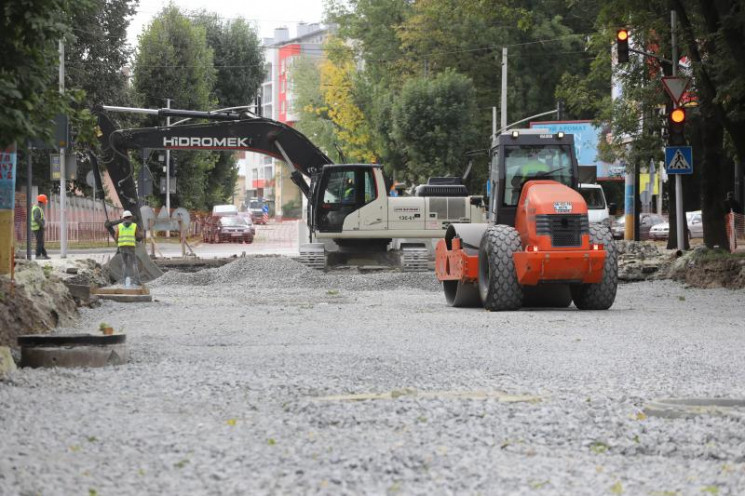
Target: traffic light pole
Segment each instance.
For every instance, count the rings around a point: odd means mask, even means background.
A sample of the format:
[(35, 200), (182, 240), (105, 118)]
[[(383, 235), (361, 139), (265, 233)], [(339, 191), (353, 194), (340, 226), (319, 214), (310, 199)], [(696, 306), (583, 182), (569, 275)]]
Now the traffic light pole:
[[(684, 237), (684, 221), (683, 202), (682, 179), (681, 174), (675, 174), (676, 218), (676, 229), (677, 249), (681, 251), (685, 248)], [(676, 10), (671, 12), (671, 47), (673, 64), (672, 65), (672, 75), (674, 78), (677, 74), (677, 65), (678, 58), (676, 30), (677, 20)], [(673, 102), (673, 108), (677, 108), (678, 102)]]
[[(68, 143), (65, 141), (65, 145), (59, 148), (60, 170), (60, 258), (67, 258), (67, 240), (66, 185), (66, 169), (65, 156)], [(64, 40), (59, 40), (59, 93), (62, 94), (65, 92), (65, 68), (64, 61), (65, 57), (64, 44)]]
[[(170, 203), (170, 149), (166, 149), (166, 182), (166, 210), (169, 216), (171, 212)], [(166, 120), (166, 127), (171, 127), (171, 117), (167, 115)], [(170, 109), (171, 102), (170, 98), (166, 99), (167, 108)], [(166, 230), (166, 237), (170, 239), (170, 230)]]

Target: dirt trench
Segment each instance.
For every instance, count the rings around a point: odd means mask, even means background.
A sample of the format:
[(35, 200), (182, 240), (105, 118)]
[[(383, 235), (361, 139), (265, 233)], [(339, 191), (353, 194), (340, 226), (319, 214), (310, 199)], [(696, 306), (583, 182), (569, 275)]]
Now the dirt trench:
[(10, 277), (0, 276), (0, 346), (9, 346), (16, 349), (18, 335), (48, 333), (59, 325), (71, 325), (78, 316), (77, 306), (68, 289), (63, 282), (61, 277), (55, 273), (51, 266), (43, 267), (33, 262), (16, 260), (15, 283), (11, 283)]

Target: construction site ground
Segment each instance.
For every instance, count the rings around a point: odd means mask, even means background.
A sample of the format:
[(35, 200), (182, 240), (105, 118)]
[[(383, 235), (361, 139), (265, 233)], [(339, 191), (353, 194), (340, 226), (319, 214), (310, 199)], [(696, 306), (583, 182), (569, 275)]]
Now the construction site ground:
[(643, 244), (623, 245), (622, 269), (628, 282), (621, 283), (615, 305), (609, 311), (583, 312), (574, 309), (529, 309), (505, 313), (449, 308), (433, 273), (314, 271), (286, 256), (248, 255), (223, 266), (192, 272), (170, 271), (149, 286), (154, 302), (136, 305), (110, 302), (81, 310), (77, 319), (58, 323), (55, 333), (96, 332), (102, 321), (127, 335), (129, 364), (98, 369), (20, 369), (0, 383), (0, 494), (304, 494), (308, 493), (475, 494), (706, 494), (735, 495), (745, 493), (745, 411), (708, 411), (685, 418), (659, 418), (644, 408), (658, 398), (745, 398), (745, 349), (742, 345), (745, 298), (740, 283), (745, 263), (727, 257), (728, 273), (697, 288), (685, 281), (685, 274), (726, 263), (710, 252), (691, 253), (677, 262)]

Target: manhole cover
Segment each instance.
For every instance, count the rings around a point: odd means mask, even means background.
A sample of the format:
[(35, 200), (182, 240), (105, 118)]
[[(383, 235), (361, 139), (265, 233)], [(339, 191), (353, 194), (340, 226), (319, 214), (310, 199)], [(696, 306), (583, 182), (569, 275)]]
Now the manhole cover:
[(721, 399), (699, 398), (683, 398), (681, 399), (670, 398), (656, 400), (649, 403), (644, 407), (644, 412), (649, 416), (654, 416), (664, 418), (685, 418), (700, 415), (715, 415), (736, 417), (745, 420), (745, 400), (741, 399)]
[(126, 363), (128, 359), (128, 355), (126, 343), (126, 335), (122, 334), (106, 335), (80, 334), (59, 334), (55, 335), (27, 335), (18, 337), (18, 343), (21, 348), (21, 367), (102, 367), (108, 365), (120, 365)]

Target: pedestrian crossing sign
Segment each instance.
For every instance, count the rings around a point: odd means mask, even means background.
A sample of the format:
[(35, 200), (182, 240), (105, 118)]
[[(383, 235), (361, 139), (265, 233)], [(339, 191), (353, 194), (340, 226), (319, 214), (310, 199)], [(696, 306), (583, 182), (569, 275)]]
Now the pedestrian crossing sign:
[(692, 146), (674, 146), (665, 148), (665, 167), (667, 174), (693, 174)]

